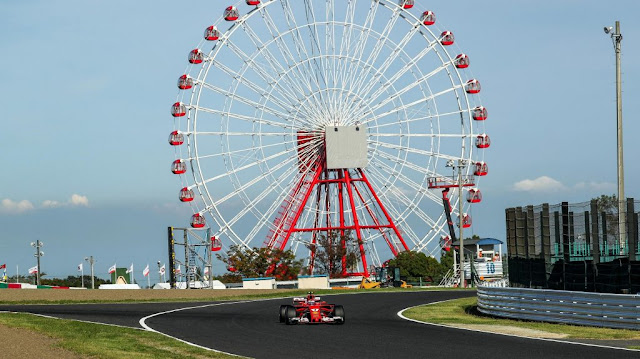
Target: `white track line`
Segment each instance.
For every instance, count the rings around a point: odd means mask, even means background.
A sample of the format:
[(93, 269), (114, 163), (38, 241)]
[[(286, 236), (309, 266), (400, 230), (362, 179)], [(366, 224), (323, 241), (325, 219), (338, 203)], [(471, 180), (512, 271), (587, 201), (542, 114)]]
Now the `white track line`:
[(602, 348), (629, 351), (640, 352), (640, 350), (625, 348), (608, 346), (595, 344), (575, 342), (563, 340), (546, 338), (539, 338), (523, 336), (512, 334), (493, 332), (467, 328), (456, 327), (447, 325), (425, 322), (409, 318), (403, 315), (403, 312), (410, 309), (425, 305), (433, 305), (450, 301), (449, 299), (441, 301), (414, 306), (403, 309), (396, 314), (400, 317), (405, 320), (425, 325), (435, 326), (454, 329), (498, 335), (536, 340), (554, 342), (560, 343)]

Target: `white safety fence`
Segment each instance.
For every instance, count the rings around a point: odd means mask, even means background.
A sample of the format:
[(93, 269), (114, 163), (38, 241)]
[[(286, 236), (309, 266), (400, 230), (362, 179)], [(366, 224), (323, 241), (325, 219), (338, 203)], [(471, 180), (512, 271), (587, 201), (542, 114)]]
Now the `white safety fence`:
[(477, 291), (478, 299), (478, 310), (483, 314), (509, 318), (582, 325), (614, 328), (635, 329), (640, 329), (640, 295), (634, 295), (594, 293), (567, 291), (520, 288), (479, 286)]

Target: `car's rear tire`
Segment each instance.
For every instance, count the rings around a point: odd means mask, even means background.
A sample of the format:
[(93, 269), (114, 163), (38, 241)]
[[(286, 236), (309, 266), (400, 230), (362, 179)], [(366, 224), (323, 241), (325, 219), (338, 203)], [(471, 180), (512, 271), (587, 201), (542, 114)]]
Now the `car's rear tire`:
[(345, 320), (345, 313), (344, 309), (342, 305), (335, 305), (334, 308), (333, 312), (333, 316), (340, 317), (343, 319), (339, 321), (336, 321), (337, 324), (344, 324)]
[(298, 322), (297, 321), (293, 321), (292, 319), (297, 317), (297, 312), (295, 308), (295, 307), (288, 305), (287, 304), (285, 314), (286, 312), (286, 323), (287, 325), (291, 325), (298, 324)]
[(279, 321), (280, 323), (284, 323), (286, 320), (286, 310), (288, 306), (289, 305), (281, 305), (279, 311)]

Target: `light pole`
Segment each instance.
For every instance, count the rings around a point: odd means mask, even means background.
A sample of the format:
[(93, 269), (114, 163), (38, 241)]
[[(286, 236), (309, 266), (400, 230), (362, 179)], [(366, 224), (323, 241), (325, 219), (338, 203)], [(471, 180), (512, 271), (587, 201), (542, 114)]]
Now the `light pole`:
[(626, 247), (626, 218), (624, 186), (624, 172), (623, 149), (622, 105), (621, 70), (621, 47), (622, 35), (620, 32), (620, 21), (615, 21), (615, 29), (612, 27), (604, 27), (605, 34), (610, 34), (614, 47), (616, 59), (616, 95), (617, 117), (617, 171), (618, 193), (618, 222), (620, 249)]
[(85, 257), (85, 261), (86, 261), (90, 264), (91, 276), (91, 281), (92, 289), (95, 289), (94, 276), (94, 263), (98, 261), (96, 260), (94, 260), (93, 256), (88, 256), (90, 257)]
[(37, 240), (36, 242), (31, 242), (31, 246), (36, 248), (36, 252), (34, 255), (37, 259), (37, 264), (36, 281), (37, 285), (40, 285), (40, 257), (44, 255), (44, 253), (40, 249), (43, 245), (42, 241)]
[(464, 226), (463, 219), (464, 221), (463, 206), (463, 191), (462, 168), (467, 167), (467, 161), (458, 158), (457, 163), (453, 160), (449, 160), (446, 165), (446, 167), (451, 167), (455, 171), (456, 167), (458, 171), (457, 177), (457, 181), (459, 193), (459, 197), (458, 202), (459, 206), (458, 210), (459, 214), (459, 241), (460, 245), (459, 256), (459, 270), (460, 280), (459, 287), (465, 287), (464, 268), (464, 245), (463, 230)]

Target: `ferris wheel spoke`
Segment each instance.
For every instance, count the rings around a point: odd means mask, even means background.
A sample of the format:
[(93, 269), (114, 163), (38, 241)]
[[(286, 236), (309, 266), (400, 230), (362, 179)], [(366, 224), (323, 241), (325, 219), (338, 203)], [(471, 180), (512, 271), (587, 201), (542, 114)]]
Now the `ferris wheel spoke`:
[[(417, 80), (402, 88), (395, 91), (389, 96), (374, 106), (371, 107), (369, 112), (372, 113), (376, 110), (388, 104), (406, 93), (411, 90), (420, 85), (428, 80), (435, 75), (446, 68), (446, 66), (441, 66)], [(439, 93), (429, 95), (431, 96), (426, 96), (423, 100), (426, 102), (444, 94), (454, 91), (461, 87), (461, 84), (445, 90), (444, 90)], [(362, 112), (364, 108), (360, 108), (358, 112), (352, 114), (352, 116), (358, 117), (360, 118), (365, 115)], [(394, 84), (389, 81), (385, 84), (387, 84), (386, 89)]]
[(311, 44), (311, 56), (314, 60), (314, 64), (316, 65), (316, 70), (317, 82), (326, 87), (329, 85), (325, 77), (325, 73), (321, 70), (324, 68), (323, 59), (324, 58), (320, 58), (319, 64), (316, 56), (321, 54), (319, 35), (317, 27), (317, 23), (313, 7), (312, 0), (304, 0), (305, 14), (307, 18), (307, 22), (310, 26)]
[[(386, 116), (399, 112), (404, 111), (414, 106), (427, 103), (427, 102), (445, 94), (452, 92), (456, 90), (462, 86), (455, 86), (453, 87), (434, 94), (425, 98), (422, 98), (403, 105), (382, 113), (373, 115), (371, 119), (364, 121), (362, 120), (359, 122), (365, 124), (374, 119), (378, 120), (383, 118)], [(380, 103), (370, 108), (369, 112), (373, 113), (384, 105)], [(395, 93), (393, 96), (397, 97)], [(388, 102), (387, 100), (382, 102)], [(363, 115), (361, 118), (365, 116)]]
[[(458, 160), (462, 159), (458, 156), (449, 155), (432, 151), (427, 151), (414, 148), (405, 147), (387, 143), (381, 142), (376, 142), (376, 148), (380, 153), (380, 155), (392, 156), (387, 159), (396, 160), (398, 156), (394, 156), (385, 151), (381, 151), (380, 148), (386, 148), (411, 153), (428, 156), (445, 160)], [(430, 174), (430, 172), (425, 169), (419, 173)], [(419, 169), (423, 167), (418, 166)]]
[[(296, 111), (293, 102), (289, 102), (290, 98), (285, 97), (281, 99), (275, 97), (271, 95), (271, 92), (261, 87), (235, 71), (231, 69), (222, 63), (214, 60), (211, 61), (215, 66), (240, 84), (244, 84), (248, 88), (252, 90), (257, 94), (264, 96), (266, 100), (276, 105), (288, 113), (295, 113)], [(268, 83), (274, 83), (276, 79), (270, 78), (267, 73), (267, 77), (262, 78)], [(257, 73), (260, 75), (264, 73)]]
[[(246, 66), (250, 65), (252, 70), (273, 86), (275, 84), (289, 102), (291, 104), (297, 103), (299, 100), (298, 94), (304, 91), (300, 88), (298, 83), (294, 83), (288, 76), (282, 76), (285, 71), (281, 64), (273, 56), (266, 45), (265, 47), (263, 43), (256, 44), (260, 50), (252, 56), (250, 56), (233, 43), (227, 42), (227, 47), (239, 57), (245, 61)], [(255, 58), (258, 54), (262, 55), (269, 63), (276, 73), (275, 77), (264, 70), (263, 65), (256, 63)], [(243, 28), (247, 34), (253, 33), (248, 26), (244, 25)], [(287, 84), (283, 86), (280, 83), (281, 78)], [(251, 35), (250, 38), (254, 39)]]
[(202, 86), (207, 89), (215, 92), (219, 94), (237, 101), (254, 108), (259, 109), (265, 112), (275, 116), (284, 120), (290, 120), (294, 116), (290, 113), (283, 112), (270, 108), (265, 105), (250, 99), (208, 83), (202, 83)]
[(199, 107), (196, 110), (217, 115), (225, 116), (226, 117), (244, 121), (251, 123), (259, 122), (264, 125), (269, 125), (275, 127), (291, 130), (295, 128), (290, 124), (289, 124), (267, 120), (263, 118), (258, 119), (252, 116), (243, 115), (227, 111), (210, 109), (211, 108)]
[(291, 34), (297, 53), (300, 59), (311, 59), (311, 61), (303, 61), (305, 68), (306, 76), (303, 76), (304, 80), (308, 82), (308, 78), (312, 80), (313, 84), (310, 88), (314, 86), (319, 89), (322, 88), (318, 78), (318, 71), (314, 71), (313, 64), (317, 70), (320, 68), (317, 63), (317, 58), (309, 54), (306, 43), (302, 38), (302, 35), (300, 31), (300, 27), (296, 21), (288, 0), (282, 0), (281, 3), (287, 24), (290, 29), (294, 29)]
[[(428, 226), (433, 226), (437, 223), (429, 217), (420, 207), (406, 196), (401, 189), (394, 185), (391, 185), (390, 190), (379, 195), (387, 199), (391, 207), (395, 209), (392, 202), (387, 194), (391, 191), (396, 199), (405, 207), (405, 214), (410, 211), (425, 222)], [(373, 167), (377, 170), (373, 170), (381, 177), (379, 178), (384, 179), (385, 174), (378, 171), (386, 166), (381, 163), (383, 167)], [(403, 182), (407, 181), (406, 185), (410, 186), (410, 188), (414, 189), (417, 187), (411, 187), (412, 181), (406, 179), (406, 176), (398, 176)], [(407, 216), (395, 211), (399, 214), (396, 218), (404, 218)], [(388, 173), (398, 173), (394, 170), (382, 170)]]
[[(292, 163), (294, 158), (290, 157), (276, 164), (261, 176), (257, 176), (251, 180), (247, 182), (238, 188), (236, 190), (214, 202), (214, 205), (218, 206), (223, 203), (236, 196), (240, 192), (244, 191), (250, 187), (261, 181), (266, 177), (270, 176), (278, 170), (287, 165)], [(227, 173), (230, 175), (235, 175), (240, 171), (234, 171), (231, 173)]]
[[(406, 33), (402, 40), (397, 43), (391, 50), (391, 54), (387, 57), (381, 66), (377, 68), (371, 79), (362, 90), (362, 97), (366, 98), (368, 94), (374, 87), (380, 77), (387, 72), (389, 68), (398, 58), (399, 54), (405, 54), (404, 49), (407, 44), (420, 29), (420, 22), (416, 22), (410, 31)], [(411, 65), (403, 65), (404, 73), (411, 68)], [(386, 37), (383, 42), (389, 41)]]
[[(308, 80), (311, 74), (302, 72), (299, 66), (294, 66), (297, 62), (291, 51), (279, 31), (269, 13), (265, 11), (263, 14), (267, 27), (277, 46), (281, 54), (288, 69), (294, 68), (297, 74), (296, 79), (292, 82), (302, 81), (306, 86), (306, 90), (313, 93), (313, 88)], [(304, 90), (300, 93), (306, 93)]]
[[(433, 115), (424, 116), (408, 118), (403, 118), (397, 121), (389, 122), (378, 124), (368, 124), (368, 129), (377, 129), (393, 126), (402, 125), (406, 125), (414, 122), (418, 122), (435, 119), (437, 118), (441, 120), (450, 116), (455, 116), (452, 120), (460, 121), (460, 116), (464, 113), (468, 113), (471, 109), (461, 109), (461, 110), (444, 113), (440, 113)], [(443, 137), (466, 137), (470, 135), (473, 136), (473, 134), (447, 134), (441, 133), (436, 136)], [(392, 134), (392, 136), (406, 136), (429, 137), (434, 135), (428, 134), (404, 134), (400, 135), (396, 134)], [(380, 133), (380, 136), (387, 136), (381, 133)]]
[[(374, 47), (365, 62), (373, 67), (376, 62), (382, 50), (387, 46), (387, 42), (390, 38), (390, 33), (397, 21), (400, 17), (399, 7), (394, 7), (390, 18), (382, 31), (380, 36), (380, 40), (375, 43)], [(361, 76), (355, 81), (354, 88), (361, 90), (366, 86), (362, 86), (365, 82), (365, 76)], [(369, 81), (374, 81), (367, 77), (366, 80)]]
[[(440, 200), (435, 194), (424, 187), (426, 183), (419, 184), (414, 181), (400, 171), (393, 168), (384, 162), (379, 160), (375, 160), (373, 165), (380, 171), (385, 171), (388, 175), (397, 177), (397, 179), (417, 193), (428, 196), (433, 200)], [(392, 158), (388, 158), (386, 159), (395, 160)], [(403, 192), (398, 189), (401, 194)]]
[(263, 164), (269, 161), (284, 155), (286, 155), (296, 150), (294, 149), (288, 149), (275, 154), (258, 160), (246, 165), (238, 167), (224, 173), (207, 179), (203, 179), (199, 185), (207, 184), (227, 177), (231, 175), (234, 175), (238, 173), (251, 168), (255, 166)]
[[(389, 79), (380, 86), (376, 88), (376, 91), (368, 97), (368, 101), (374, 101), (383, 94), (384, 94), (387, 89), (394, 84), (405, 74), (413, 68), (420, 70), (417, 63), (434, 49), (437, 42), (433, 41), (417, 55), (413, 57), (409, 57), (409, 62), (403, 65), (401, 69), (393, 74)], [(418, 84), (425, 81), (434, 75), (447, 68), (448, 64), (444, 64), (433, 71), (422, 78)], [(390, 61), (385, 68), (380, 71), (381, 75), (386, 72), (391, 63)], [(364, 93), (367, 94), (372, 88), (371, 83)], [(399, 49), (400, 45), (396, 45), (396, 49)], [(398, 50), (396, 57), (401, 53)]]
[[(282, 184), (277, 181), (271, 181), (262, 192), (257, 195), (240, 211), (232, 218), (228, 221), (228, 225), (233, 226), (249, 212), (261, 212), (256, 210), (259, 204), (265, 199)], [(265, 225), (277, 208), (276, 204), (280, 204), (276, 202), (271, 202), (271, 208), (266, 211), (258, 218), (258, 222), (243, 242), (246, 244), (251, 242), (260, 229)], [(297, 169), (293, 166), (283, 174), (284, 179), (294, 174)], [(255, 183), (265, 180), (272, 172), (258, 179)], [(279, 165), (280, 167), (274, 170), (274, 171), (286, 166), (286, 163)], [(278, 195), (283, 195), (286, 189), (283, 189)]]

